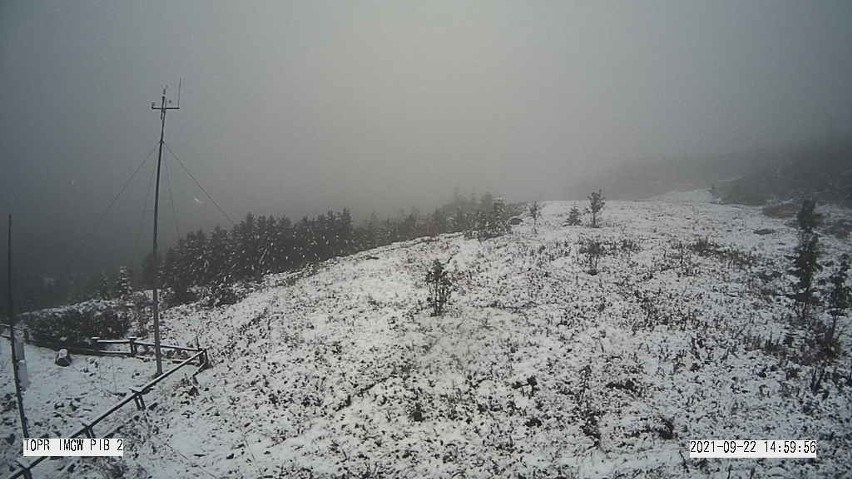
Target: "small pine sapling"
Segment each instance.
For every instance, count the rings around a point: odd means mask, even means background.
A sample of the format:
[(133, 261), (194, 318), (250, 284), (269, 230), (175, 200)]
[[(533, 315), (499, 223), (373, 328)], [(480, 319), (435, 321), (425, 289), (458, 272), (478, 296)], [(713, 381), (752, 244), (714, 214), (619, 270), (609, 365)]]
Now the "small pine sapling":
[(597, 192), (592, 192), (588, 197), (590, 203), (589, 210), (592, 216), (591, 219), (591, 227), (595, 228), (598, 227), (598, 216), (605, 205), (605, 198), (602, 194), (602, 190), (599, 189)]
[(533, 230), (534, 234), (537, 234), (537, 221), (541, 214), (541, 208), (537, 201), (534, 201), (529, 207), (529, 212), (530, 216), (533, 220), (534, 226)]
[(850, 264), (848, 255), (842, 255), (839, 266), (830, 277), (829, 280), (831, 286), (827, 300), (828, 312), (831, 318), (831, 323), (829, 328), (825, 335), (823, 345), (824, 351), (828, 357), (836, 357), (838, 333), (837, 328), (838, 319), (844, 316), (852, 303), (852, 287), (847, 285)]
[(818, 261), (820, 255), (818, 234), (814, 230), (820, 217), (815, 211), (815, 202), (809, 198), (803, 204), (797, 215), (797, 220), (799, 228), (799, 242), (793, 255), (787, 257), (793, 261), (790, 271), (796, 279), (791, 297), (795, 302), (797, 318), (803, 322), (809, 318), (811, 309), (817, 300), (815, 293), (815, 279), (817, 274), (822, 268)]
[(570, 211), (567, 221), (567, 225), (572, 226), (576, 226), (581, 224), (581, 213), (579, 209), (575, 206), (573, 206)]
[(429, 296), (426, 301), (433, 309), (432, 316), (438, 316), (442, 314), (451, 293), (452, 283), (444, 266), (437, 258), (426, 275), (426, 280), (429, 291)]
[(131, 284), (131, 275), (127, 267), (122, 266), (119, 270), (119, 272), (115, 287), (116, 296), (125, 300), (129, 298), (133, 291)]

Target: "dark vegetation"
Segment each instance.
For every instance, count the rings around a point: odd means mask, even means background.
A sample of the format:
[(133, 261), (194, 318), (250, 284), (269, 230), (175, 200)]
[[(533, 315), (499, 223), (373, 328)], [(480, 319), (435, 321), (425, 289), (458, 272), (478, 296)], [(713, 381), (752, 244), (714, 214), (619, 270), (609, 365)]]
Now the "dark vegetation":
[[(265, 274), (292, 271), (327, 259), (410, 239), (447, 233), (465, 232), (467, 236), (483, 240), (503, 234), (509, 230), (506, 219), (521, 212), (521, 205), (509, 204), (487, 192), (479, 197), (461, 195), (457, 192), (452, 201), (425, 215), (415, 209), (381, 220), (375, 215), (356, 225), (347, 209), (294, 221), (287, 217), (247, 215), (230, 229), (220, 227), (188, 233), (160, 254), (160, 286), (169, 289), (166, 299), (171, 305), (198, 299), (207, 299), (207, 304), (218, 305), (237, 301), (240, 288), (233, 288), (237, 283), (257, 281)], [(15, 306), (18, 312), (81, 302), (91, 299), (107, 299), (123, 297), (130, 290), (151, 289), (153, 274), (153, 260), (148, 254), (137, 268), (124, 267), (113, 273), (102, 272), (87, 278), (72, 274), (66, 274), (50, 277), (23, 275), (16, 278)], [(5, 293), (0, 300), (3, 306), (0, 317), (6, 317)], [(5, 284), (5, 274), (0, 283)]]
[(605, 205), (605, 198), (602, 193), (602, 190), (599, 189), (597, 192), (593, 192), (588, 196), (589, 204), (590, 202), (589, 211), (591, 214), (591, 227), (595, 228), (599, 226), (598, 223), (598, 217), (601, 211)]
[(575, 206), (573, 206), (570, 211), (566, 223), (567, 226), (577, 226), (581, 224), (581, 213), (579, 209)]
[(795, 277), (796, 281), (791, 296), (796, 305), (796, 313), (800, 321), (805, 322), (810, 316), (811, 308), (817, 303), (815, 277), (822, 268), (818, 260), (820, 256), (819, 243), (819, 236), (815, 230), (819, 217), (815, 210), (815, 200), (807, 199), (803, 203), (797, 217), (799, 232), (799, 242), (793, 255), (788, 258), (794, 262), (790, 271)]
[(124, 337), (130, 329), (133, 316), (132, 309), (116, 302), (107, 302), (95, 301), (74, 306), (23, 314), (20, 318), (26, 326), (31, 339), (37, 343), (53, 347), (66, 346), (78, 346), (88, 344), (91, 337), (96, 336), (107, 339), (111, 339)]
[[(295, 223), (285, 216), (279, 217), (249, 215), (229, 230), (217, 226), (212, 232), (199, 231), (188, 234), (167, 250), (161, 265), (161, 284), (170, 290), (167, 299), (170, 304), (179, 304), (205, 297), (209, 305), (229, 304), (239, 300), (237, 283), (258, 282), (265, 274), (293, 271), (338, 256), (342, 256), (400, 241), (446, 233), (464, 232), (465, 236), (484, 240), (509, 232), (507, 221), (519, 208), (487, 193), (477, 199), (456, 195), (453, 201), (424, 216), (415, 210), (380, 222), (374, 213), (364, 224), (354, 225), (349, 211), (332, 212), (312, 218), (306, 217)], [(153, 261), (147, 257), (142, 268), (141, 287), (150, 287)]]
[[(286, 217), (248, 215), (229, 230), (217, 226), (209, 233), (201, 230), (187, 234), (167, 250), (160, 265), (160, 287), (165, 289), (164, 300), (167, 305), (176, 305), (201, 299), (203, 305), (210, 307), (235, 303), (266, 274), (296, 271), (325, 260), (401, 241), (447, 233), (464, 232), (465, 237), (483, 241), (509, 232), (508, 218), (520, 211), (520, 205), (506, 205), (502, 199), (484, 193), (479, 200), (456, 194), (454, 201), (435, 210), (431, 215), (421, 216), (417, 211), (380, 221), (373, 215), (365, 224), (354, 225), (349, 211), (332, 212), (312, 218), (305, 217), (295, 224)], [(115, 277), (102, 273), (90, 281), (88, 298), (100, 301), (87, 301), (67, 307), (37, 311), (20, 315), (34, 341), (50, 345), (83, 345), (92, 337), (119, 338), (131, 332), (139, 336), (147, 336), (150, 301), (143, 293), (134, 293), (134, 289), (150, 289), (153, 277), (153, 262), (150, 254), (144, 261), (136, 278), (129, 268), (121, 267)], [(430, 285), (429, 303), (435, 315), (440, 315), (450, 295), (451, 283), (443, 266), (436, 262), (426, 277)]]
[(533, 229), (534, 233), (537, 233), (537, 222), (541, 214), (541, 208), (538, 202), (536, 201), (529, 205), (528, 211), (530, 216), (533, 220)]
[(426, 281), (429, 292), (427, 302), (433, 311), (433, 316), (438, 316), (442, 314), (451, 294), (452, 287), (452, 283), (444, 266), (440, 261), (436, 259), (426, 275)]

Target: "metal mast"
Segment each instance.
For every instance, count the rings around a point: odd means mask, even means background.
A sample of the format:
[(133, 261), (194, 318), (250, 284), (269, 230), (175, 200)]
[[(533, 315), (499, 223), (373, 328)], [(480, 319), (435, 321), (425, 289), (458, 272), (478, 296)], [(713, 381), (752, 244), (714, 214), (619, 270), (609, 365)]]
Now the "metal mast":
[(157, 166), (156, 185), (154, 209), (153, 250), (153, 296), (154, 338), (156, 358), (156, 373), (158, 376), (162, 374), (162, 364), (160, 342), (159, 315), (158, 283), (159, 263), (157, 249), (158, 251), (158, 217), (159, 197), (160, 175), (164, 138), (164, 130), (167, 110), (178, 110), (180, 105), (174, 106), (167, 106), (166, 93), (166, 88), (164, 88), (159, 108), (153, 101), (151, 105), (151, 110), (160, 110), (161, 122), (161, 133)]
[(23, 438), (29, 438), (27, 421), (24, 410), (20, 379), (18, 357), (16, 349), (16, 343), (15, 322), (13, 306), (12, 279), (12, 214), (8, 215), (8, 238), (7, 249), (8, 261), (7, 265), (8, 281), (8, 317), (10, 333), (10, 342), (17, 404), (22, 428)]

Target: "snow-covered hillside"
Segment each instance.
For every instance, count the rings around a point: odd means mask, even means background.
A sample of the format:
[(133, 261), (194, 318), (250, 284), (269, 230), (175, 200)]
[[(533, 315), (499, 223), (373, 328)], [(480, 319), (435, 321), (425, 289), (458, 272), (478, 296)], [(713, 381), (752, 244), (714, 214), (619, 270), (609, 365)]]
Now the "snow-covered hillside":
[[(327, 262), (309, 276), (267, 276), (266, 286), (235, 305), (211, 310), (192, 305), (167, 310), (163, 322), (166, 343), (199, 342), (209, 348), (213, 368), (197, 376), (198, 386), (181, 381), (157, 409), (123, 429), (132, 450), (113, 465), (126, 477), (727, 477), (835, 477), (852, 469), (852, 388), (848, 353), (828, 368), (829, 376), (816, 391), (810, 387), (814, 367), (792, 359), (806, 332), (790, 325), (790, 302), (783, 294), (791, 280), (783, 273), (797, 235), (785, 220), (766, 218), (755, 208), (709, 204), (687, 194), (688, 201), (609, 202), (603, 213), (603, 227), (562, 226), (572, 203), (546, 203), (535, 235), (528, 223), (515, 228), (510, 235), (482, 242), (452, 235), (401, 243)], [(818, 460), (689, 460), (688, 439), (817, 439)], [(431, 317), (426, 306), (425, 272), (434, 258), (447, 262), (457, 288), (443, 317)], [(582, 239), (600, 239), (608, 246), (595, 275), (590, 275), (579, 245)], [(828, 236), (822, 238), (826, 260), (852, 250), (849, 244)], [(702, 237), (720, 246), (713, 254), (699, 255), (689, 247)], [(99, 475), (104, 468), (83, 468), (78, 471)]]

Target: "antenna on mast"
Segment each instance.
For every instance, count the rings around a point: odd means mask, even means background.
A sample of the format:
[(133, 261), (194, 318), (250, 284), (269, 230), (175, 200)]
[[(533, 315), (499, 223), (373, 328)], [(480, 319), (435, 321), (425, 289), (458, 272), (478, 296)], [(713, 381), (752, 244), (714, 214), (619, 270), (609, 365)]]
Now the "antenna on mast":
[(182, 82), (182, 78), (179, 79), (179, 84), (177, 100), (177, 106), (179, 109), (180, 103), (180, 98)]

